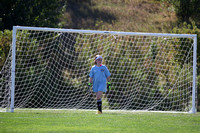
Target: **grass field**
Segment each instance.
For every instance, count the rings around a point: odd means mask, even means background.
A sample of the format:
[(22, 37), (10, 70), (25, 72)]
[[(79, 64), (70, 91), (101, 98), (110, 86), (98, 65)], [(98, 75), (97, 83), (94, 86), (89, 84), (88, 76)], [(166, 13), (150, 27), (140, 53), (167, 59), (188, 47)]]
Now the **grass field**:
[(129, 133), (127, 132), (133, 133), (137, 132), (138, 133), (146, 133), (144, 132), (153, 133), (186, 133), (196, 133), (200, 131), (200, 113), (193, 114), (177, 113), (166, 113), (144, 112), (104, 112), (104, 114), (100, 115), (95, 114), (95, 111), (84, 111), (54, 110), (23, 110), (19, 111), (15, 111), (14, 113), (10, 113), (0, 112), (0, 133), (15, 133), (48, 132), (52, 133), (54, 132), (59, 133), (76, 132), (74, 133), (81, 132), (89, 132), (94, 133), (98, 132), (121, 133)]

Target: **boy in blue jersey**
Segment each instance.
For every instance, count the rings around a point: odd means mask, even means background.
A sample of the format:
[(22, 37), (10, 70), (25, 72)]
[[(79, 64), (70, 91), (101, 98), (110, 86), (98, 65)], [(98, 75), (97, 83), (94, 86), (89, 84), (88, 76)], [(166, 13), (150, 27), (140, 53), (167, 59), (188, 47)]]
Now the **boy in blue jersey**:
[[(101, 98), (104, 91), (105, 93), (110, 87), (110, 75), (111, 75), (109, 71), (105, 65), (102, 65), (102, 56), (98, 55), (96, 55), (94, 62), (95, 65), (92, 67), (89, 75), (90, 76), (89, 83), (89, 89), (91, 85), (93, 82), (93, 92), (97, 93), (96, 94), (97, 104), (98, 110), (97, 114), (102, 114), (102, 102)], [(108, 81), (107, 90), (106, 87), (106, 81)]]

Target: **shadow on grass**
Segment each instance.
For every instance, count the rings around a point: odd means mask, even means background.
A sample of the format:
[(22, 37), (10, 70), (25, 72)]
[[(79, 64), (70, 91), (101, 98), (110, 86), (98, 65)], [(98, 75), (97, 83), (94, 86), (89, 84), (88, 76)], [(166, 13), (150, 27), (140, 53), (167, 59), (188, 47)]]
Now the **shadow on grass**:
[(94, 25), (98, 23), (101, 21), (108, 23), (112, 23), (113, 20), (116, 20), (116, 17), (110, 13), (105, 11), (101, 11), (97, 9), (91, 8), (94, 6), (96, 6), (90, 1), (92, 0), (69, 0), (67, 4), (66, 11), (68, 12), (65, 15), (66, 20), (62, 20), (66, 22), (65, 27), (68, 28), (78, 29), (85, 28), (83, 29), (93, 28), (96, 26)]

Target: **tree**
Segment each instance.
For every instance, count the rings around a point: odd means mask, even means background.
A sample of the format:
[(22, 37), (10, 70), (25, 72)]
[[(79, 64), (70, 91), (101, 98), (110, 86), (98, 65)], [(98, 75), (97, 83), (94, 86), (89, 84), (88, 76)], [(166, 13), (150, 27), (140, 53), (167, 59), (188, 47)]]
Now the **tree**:
[(200, 18), (199, 19), (200, 13), (200, 1), (198, 0), (163, 0), (166, 1), (174, 6), (178, 20), (181, 24), (183, 22), (190, 23), (191, 25), (191, 20), (196, 22), (196, 24), (200, 24), (199, 22)]
[(51, 27), (57, 27), (59, 22), (58, 20), (61, 14), (62, 14), (63, 8), (66, 4), (67, 3), (63, 0), (1, 0), (0, 5), (0, 30), (9, 29), (11, 30), (14, 25), (30, 26)]

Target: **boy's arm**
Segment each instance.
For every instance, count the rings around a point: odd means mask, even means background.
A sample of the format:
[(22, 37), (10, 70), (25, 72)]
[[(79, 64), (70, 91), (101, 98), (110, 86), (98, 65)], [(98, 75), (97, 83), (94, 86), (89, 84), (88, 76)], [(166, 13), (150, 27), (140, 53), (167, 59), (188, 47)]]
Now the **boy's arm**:
[(93, 78), (90, 77), (88, 85), (88, 88), (87, 92), (91, 92), (90, 87), (91, 89)]
[(90, 77), (89, 82), (90, 83), (92, 83), (93, 79), (93, 78)]
[(108, 76), (107, 79), (108, 82), (110, 82), (110, 76)]
[(111, 83), (110, 80), (110, 76), (108, 76), (107, 79), (107, 91), (109, 91), (111, 87), (110, 88)]

